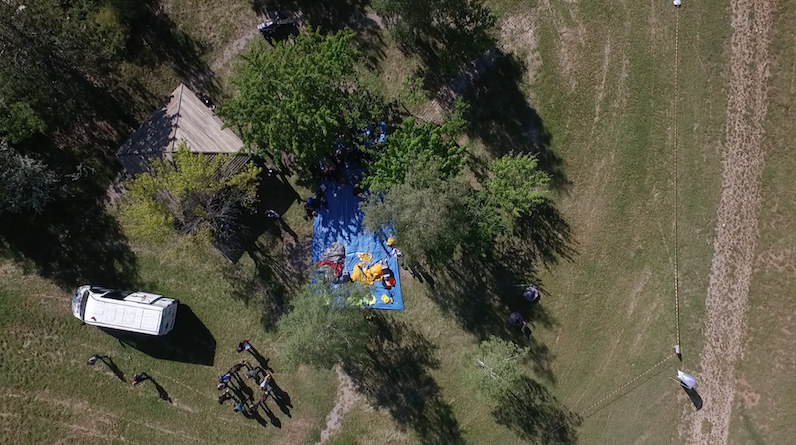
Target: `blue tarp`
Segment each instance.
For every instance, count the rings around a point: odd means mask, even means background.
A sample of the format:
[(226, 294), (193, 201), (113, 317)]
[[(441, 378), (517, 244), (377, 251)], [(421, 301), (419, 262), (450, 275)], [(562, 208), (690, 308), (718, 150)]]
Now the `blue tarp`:
[[(368, 287), (377, 302), (369, 307), (381, 309), (404, 310), (399, 277), (399, 266), (397, 260), (390, 255), (392, 248), (386, 245), (386, 238), (392, 234), (390, 229), (384, 227), (379, 235), (368, 231), (362, 225), (363, 212), (358, 209), (362, 199), (354, 195), (352, 185), (342, 186), (326, 182), (324, 194), (328, 203), (328, 209), (321, 206), (315, 219), (312, 246), (312, 262), (319, 262), (323, 252), (336, 240), (346, 248), (346, 260), (344, 270), (350, 274), (356, 264), (361, 261), (357, 253), (368, 253), (372, 254), (372, 261), (366, 263), (366, 267), (386, 259), (389, 268), (393, 271), (396, 284), (392, 289), (386, 289), (379, 281)], [(381, 300), (383, 295), (393, 298), (391, 303), (385, 303)]]

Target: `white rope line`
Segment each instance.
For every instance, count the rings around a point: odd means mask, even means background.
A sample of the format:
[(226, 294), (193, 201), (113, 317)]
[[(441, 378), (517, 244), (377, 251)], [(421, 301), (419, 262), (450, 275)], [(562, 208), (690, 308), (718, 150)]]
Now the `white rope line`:
[(676, 19), (675, 24), (675, 63), (674, 92), (673, 138), (674, 152), (673, 172), (674, 178), (673, 182), (674, 186), (674, 234), (673, 241), (674, 263), (674, 285), (675, 307), (676, 337), (676, 344), (681, 355), (682, 352), (681, 343), (679, 305), (679, 275), (678, 252), (678, 205), (679, 201), (678, 188), (678, 115), (679, 85), (679, 12), (680, 8), (678, 7), (675, 12)]

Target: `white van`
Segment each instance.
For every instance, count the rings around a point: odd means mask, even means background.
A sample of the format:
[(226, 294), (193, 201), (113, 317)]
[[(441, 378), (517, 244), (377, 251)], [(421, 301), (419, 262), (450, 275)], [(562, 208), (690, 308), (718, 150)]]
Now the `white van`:
[(161, 295), (143, 292), (134, 292), (113, 290), (94, 286), (85, 285), (78, 288), (73, 297), (72, 304), (73, 315), (87, 324), (101, 327), (161, 336), (170, 332), (174, 326), (179, 302), (175, 299), (165, 298)]

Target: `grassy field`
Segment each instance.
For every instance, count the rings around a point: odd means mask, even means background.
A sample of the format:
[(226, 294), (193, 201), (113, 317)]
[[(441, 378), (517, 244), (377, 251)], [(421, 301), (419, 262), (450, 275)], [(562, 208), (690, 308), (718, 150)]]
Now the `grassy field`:
[[(680, 444), (694, 407), (672, 378), (676, 369), (699, 373), (703, 325), (721, 183), (721, 154), (725, 133), (731, 12), (724, 4), (688, 4), (679, 11), (679, 102), (674, 100), (675, 23), (677, 11), (669, 2), (600, 3), (541, 0), (536, 2), (492, 1), (500, 14), (500, 49), (508, 56), (467, 92), (474, 108), (466, 139), (477, 161), (528, 148), (535, 138), (542, 167), (553, 173), (553, 198), (569, 228), (564, 255), (552, 255), (545, 264), (533, 265), (544, 295), (535, 320), (528, 374), (560, 403), (541, 413), (554, 420), (530, 419), (538, 442), (566, 444)], [(267, 443), (306, 444), (317, 442), (336, 399), (337, 375), (327, 370), (282, 368), (268, 307), (275, 288), (290, 291), (298, 284), (284, 258), (309, 255), (303, 242), (312, 231), (295, 205), (285, 217), (301, 238), (297, 244), (267, 234), (261, 241), (262, 255), (229, 266), (205, 246), (153, 246), (131, 239), (140, 288), (180, 299), (196, 317), (191, 327), (200, 342), (188, 341), (180, 360), (159, 359), (163, 351), (141, 351), (73, 318), (69, 310), (69, 289), (62, 289), (9, 261), (0, 263), (0, 387), (6, 395), (0, 403), (0, 443), (227, 443), (259, 440)], [(504, 425), (499, 424), (467, 377), (477, 343), (490, 333), (521, 341), (492, 319), (521, 307), (498, 285), (463, 290), (439, 276), (434, 284), (401, 273), (406, 310), (389, 318), (402, 332), (383, 370), (351, 396), (340, 428), (327, 444), (528, 443)], [(787, 421), (793, 414), (792, 302), (794, 239), (789, 230), (794, 214), (791, 172), (796, 166), (789, 152), (793, 70), (793, 5), (786, 5), (778, 12), (773, 45), (771, 104), (766, 130), (769, 153), (763, 177), (763, 195), (743, 359), (738, 364), (738, 384), (729, 443), (787, 443), (795, 431)], [(234, 55), (250, 43), (257, 16), (248, 2), (213, 3), (175, 0), (164, 4), (176, 28), (202, 44), (202, 61), (217, 73), (223, 90)], [(272, 403), (273, 416), (259, 421), (234, 414), (231, 407), (216, 404), (215, 379), (239, 359), (233, 345), (248, 336), (275, 370), (275, 378), (292, 403), (284, 410)], [(372, 79), (391, 96), (413, 67), (388, 40), (370, 37), (380, 77)], [(146, 369), (171, 397), (171, 403), (160, 400), (153, 384), (134, 387), (121, 382), (104, 364), (88, 367), (84, 361), (94, 353), (110, 354), (126, 380)], [(677, 220), (682, 364), (672, 354), (677, 338), (674, 292), (675, 205)], [(555, 408), (581, 417), (571, 437), (558, 436)], [(144, 80), (153, 84), (175, 75), (164, 71)], [(675, 202), (674, 156), (679, 170)], [(674, 151), (675, 113), (679, 150)]]

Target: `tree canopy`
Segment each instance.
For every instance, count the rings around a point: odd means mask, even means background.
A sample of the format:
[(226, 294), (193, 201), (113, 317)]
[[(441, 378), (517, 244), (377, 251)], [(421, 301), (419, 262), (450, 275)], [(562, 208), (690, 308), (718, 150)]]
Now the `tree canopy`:
[(469, 373), (473, 378), (473, 382), (493, 403), (511, 393), (526, 375), (525, 364), (529, 351), (528, 347), (522, 347), (510, 341), (504, 340), (493, 336), (479, 344), (477, 352), (473, 357), (467, 359), (473, 361), (468, 364)]
[(8, 145), (4, 140), (0, 139), (0, 213), (18, 213), (27, 212), (40, 213), (49, 202), (53, 200), (59, 192), (58, 179), (54, 173), (48, 169), (46, 165), (35, 159), (19, 153)]
[(371, 189), (362, 207), (365, 213), (364, 225), (375, 232), (385, 225), (392, 225), (401, 241), (402, 251), (409, 262), (430, 264), (451, 259), (457, 251), (473, 255), (486, 256), (498, 239), (513, 236), (518, 219), (531, 214), (535, 206), (543, 202), (547, 193), (548, 176), (538, 169), (536, 158), (529, 154), (508, 154), (491, 162), (491, 176), (479, 188), (463, 175), (467, 149), (456, 142), (456, 133), (461, 127), (460, 113), (456, 112), (442, 125), (431, 123), (418, 124), (409, 118), (381, 144), (371, 151), (371, 158), (363, 183)]
[(244, 61), (234, 82), (241, 92), (237, 97), (227, 102), (221, 112), (228, 124), (238, 129), (245, 143), (262, 152), (285, 152), (294, 154), (304, 176), (308, 176), (319, 160), (332, 151), (339, 134), (348, 134), (352, 128), (373, 123), (380, 111), (383, 102), (371, 92), (357, 86), (355, 78), (355, 62), (359, 56), (351, 44), (354, 33), (349, 30), (323, 36), (318, 30), (309, 29), (301, 32), (294, 41), (277, 43), (273, 49), (257, 48), (244, 56)]
[(441, 125), (430, 122), (419, 124), (412, 118), (408, 118), (390, 134), (386, 141), (376, 146), (370, 153), (372, 159), (368, 164), (367, 173), (363, 180), (363, 185), (377, 191), (384, 191), (395, 185), (403, 183), (409, 168), (410, 156), (434, 161), (438, 173), (443, 178), (458, 175), (466, 164), (466, 147), (458, 144), (455, 137), (461, 128), (461, 111), (463, 104), (457, 101), (457, 111)]
[(232, 155), (218, 155), (213, 157), (190, 153), (183, 144), (173, 156), (173, 163), (160, 159), (153, 161), (153, 174), (143, 173), (126, 182), (127, 193), (122, 206), (121, 215), (133, 232), (151, 239), (161, 239), (176, 230), (183, 235), (194, 233), (201, 228), (209, 226), (214, 232), (238, 222), (240, 209), (254, 203), (260, 168), (250, 163), (239, 172), (226, 172), (226, 166)]
[(294, 365), (302, 363), (320, 367), (329, 368), (342, 361), (361, 361), (367, 354), (367, 347), (375, 336), (376, 326), (368, 320), (368, 312), (361, 308), (361, 302), (366, 290), (354, 284), (343, 285), (337, 293), (331, 290), (330, 283), (324, 280), (320, 280), (315, 283), (306, 284), (292, 302), (292, 310), (279, 321), (278, 329), (284, 341), (284, 356), (288, 362)]

